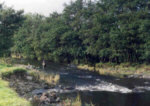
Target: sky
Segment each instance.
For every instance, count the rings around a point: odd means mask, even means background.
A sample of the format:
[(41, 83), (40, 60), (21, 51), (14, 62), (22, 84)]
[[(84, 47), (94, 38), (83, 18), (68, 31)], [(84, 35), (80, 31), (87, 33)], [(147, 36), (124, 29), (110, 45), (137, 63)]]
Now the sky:
[(64, 3), (68, 3), (67, 4), (71, 2), (72, 1), (76, 1), (74, 0), (0, 0), (0, 3), (4, 2), (5, 5), (11, 7), (12, 7), (16, 10), (24, 9), (25, 13), (37, 13), (47, 16), (51, 13), (55, 12), (56, 10), (59, 13), (61, 13), (64, 8)]

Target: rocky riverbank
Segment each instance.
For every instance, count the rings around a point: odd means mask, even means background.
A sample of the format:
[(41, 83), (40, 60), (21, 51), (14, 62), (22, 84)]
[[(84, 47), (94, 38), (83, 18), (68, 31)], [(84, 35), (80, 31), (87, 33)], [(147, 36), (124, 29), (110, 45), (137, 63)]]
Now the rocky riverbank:
[(8, 81), (10, 82), (9, 86), (15, 90), (19, 95), (20, 96), (27, 99), (27, 100), (31, 101), (32, 104), (36, 106), (49, 106), (51, 104), (59, 104), (60, 102), (60, 98), (58, 97), (56, 92), (48, 92), (48, 89), (52, 89), (54, 86), (55, 85), (50, 85), (46, 83), (38, 81), (34, 81), (32, 76), (26, 76), (26, 75), (23, 77), (17, 77), (13, 75), (13, 77), (12, 75)]
[(1, 75), (3, 79), (8, 81), (9, 82), (9, 86), (15, 90), (18, 94), (19, 96), (28, 100), (34, 105), (32, 106), (49, 106), (54, 104), (57, 105), (55, 104), (60, 104), (61, 101), (56, 92), (49, 92), (48, 89), (51, 89), (55, 87), (55, 85), (54, 84), (50, 84), (45, 81), (39, 80), (37, 80), (37, 78), (35, 76), (31, 75), (24, 70), (22, 69), (15, 69), (13, 70), (2, 72), (2, 75)]
[[(66, 87), (59, 85), (50, 85), (47, 83), (40, 81), (34, 80), (34, 77), (26, 74), (22, 76), (11, 75), (9, 78), (5, 79), (6, 80), (10, 82), (9, 85), (12, 88), (18, 93), (20, 97), (24, 98), (31, 102), (33, 106), (69, 106), (71, 105), (67, 105), (65, 100), (61, 100), (59, 96), (59, 93), (64, 92), (69, 92), (74, 91), (75, 88), (73, 87), (68, 86)], [(80, 105), (80, 101), (75, 101), (75, 103), (79, 103)], [(71, 103), (71, 101), (67, 102), (69, 101), (66, 102)], [(55, 90), (58, 89), (58, 91)], [(72, 106), (77, 106), (75, 105), (74, 105)]]

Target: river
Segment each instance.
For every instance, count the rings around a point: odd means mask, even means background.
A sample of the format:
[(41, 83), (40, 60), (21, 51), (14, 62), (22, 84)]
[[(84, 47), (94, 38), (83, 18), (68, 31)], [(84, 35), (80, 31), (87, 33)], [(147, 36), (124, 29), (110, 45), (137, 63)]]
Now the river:
[[(82, 102), (83, 106), (84, 106), (84, 103), (91, 103), (91, 102), (97, 106), (150, 106), (150, 81), (149, 79), (131, 78), (118, 78), (109, 76), (105, 76), (99, 75), (95, 73), (89, 72), (84, 70), (80, 70), (73, 66), (69, 66), (67, 65), (49, 62), (46, 67), (44, 72), (54, 74), (59, 74), (60, 76), (60, 80), (58, 85), (53, 89), (50, 90), (54, 91), (59, 92), (60, 96), (62, 99), (69, 98), (73, 98), (77, 96), (78, 95), (80, 95)], [(20, 60), (16, 60), (15, 63), (23, 64), (27, 65), (28, 64), (34, 65), (33, 66), (41, 68), (41, 63), (37, 61)], [(63, 87), (68, 87), (69, 90), (65, 90), (61, 89)]]

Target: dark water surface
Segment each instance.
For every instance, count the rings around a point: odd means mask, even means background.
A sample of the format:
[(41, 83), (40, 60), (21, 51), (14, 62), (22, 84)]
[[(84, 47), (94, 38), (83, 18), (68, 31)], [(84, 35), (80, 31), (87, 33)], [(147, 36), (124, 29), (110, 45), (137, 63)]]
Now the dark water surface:
[[(86, 71), (80, 70), (72, 66), (69, 67), (66, 65), (48, 62), (46, 67), (45, 72), (55, 74), (59, 74), (60, 76), (60, 80), (58, 85), (59, 86), (52, 90), (54, 90), (60, 92), (61, 99), (62, 98), (73, 98), (80, 94), (82, 102), (83, 103), (91, 103), (91, 102), (97, 106), (150, 106), (150, 80), (143, 79), (127, 78), (116, 78), (114, 77), (97, 75), (97, 74)], [(16, 61), (16, 63), (26, 64), (30, 64), (33, 65), (37, 67), (41, 67), (41, 62), (33, 61), (21, 60)], [(62, 87), (69, 87), (73, 88), (72, 90), (64, 91), (60, 89), (60, 85)]]

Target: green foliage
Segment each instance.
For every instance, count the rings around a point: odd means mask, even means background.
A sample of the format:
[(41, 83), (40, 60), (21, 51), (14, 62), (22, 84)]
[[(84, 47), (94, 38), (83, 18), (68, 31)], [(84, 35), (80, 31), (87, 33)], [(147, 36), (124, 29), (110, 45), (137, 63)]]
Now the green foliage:
[(21, 25), (24, 19), (23, 14), (22, 16), (23, 12), (24, 11), (16, 11), (11, 8), (4, 7), (1, 3), (0, 5), (0, 57), (3, 56), (9, 56), (10, 54), (10, 49), (13, 45), (13, 43), (12, 38), (14, 33)]
[[(21, 56), (28, 58), (40, 60), (49, 60), (59, 62), (67, 62), (84, 63), (94, 65), (95, 63), (106, 62), (118, 63), (135, 62), (150, 62), (150, 30), (149, 32), (150, 24), (150, 2), (147, 0), (132, 0), (128, 1), (120, 0), (106, 0), (90, 1), (76, 0), (75, 2), (71, 2), (70, 4), (66, 6), (62, 14), (58, 14), (57, 12), (52, 13), (49, 17), (45, 17), (37, 14), (28, 14), (23, 17), (21, 13), (16, 12), (12, 9), (2, 9), (2, 17), (8, 16), (4, 22), (11, 22), (15, 28), (7, 26), (2, 24), (0, 28), (9, 29), (6, 27), (9, 27), (11, 31), (8, 31), (10, 36), (7, 38), (11, 39), (10, 35), (14, 34), (13, 41), (12, 53)], [(0, 47), (8, 46), (6, 50), (10, 49), (12, 42), (4, 42), (4, 45)], [(12, 13), (15, 14), (17, 21), (11, 19)], [(21, 21), (25, 18), (22, 24), (19, 28)], [(2, 41), (7, 41), (9, 40), (4, 40), (4, 36)], [(5, 14), (9, 11), (10, 14)], [(3, 52), (6, 51), (0, 48)], [(17, 23), (13, 23), (14, 21)]]
[(10, 68), (6, 69), (5, 68), (2, 72), (1, 70), (1, 77), (4, 79), (10, 78), (13, 74), (14, 75), (18, 77), (22, 76), (20, 77), (23, 77), (26, 73), (27, 75), (27, 70), (23, 69), (19, 68), (21, 69), (17, 68)]

